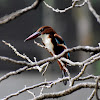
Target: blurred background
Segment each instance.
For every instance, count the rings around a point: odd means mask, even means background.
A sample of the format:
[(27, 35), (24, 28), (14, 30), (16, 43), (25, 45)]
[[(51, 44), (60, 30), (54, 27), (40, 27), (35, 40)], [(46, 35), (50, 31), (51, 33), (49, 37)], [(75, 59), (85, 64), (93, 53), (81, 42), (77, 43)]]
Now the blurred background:
[[(50, 56), (50, 55), (47, 51), (42, 48), (37, 46), (34, 42), (35, 41), (24, 42), (24, 38), (25, 39), (39, 28), (39, 27), (44, 26), (51, 26), (58, 34), (62, 36), (64, 40), (68, 47), (69, 48), (80, 45), (85, 46), (98, 46), (98, 42), (100, 42), (100, 25), (96, 20), (96, 19), (88, 9), (87, 5), (84, 6), (80, 8), (75, 8), (71, 10), (69, 10), (64, 13), (58, 13), (54, 12), (50, 9), (45, 6), (42, 2), (39, 7), (35, 10), (32, 10), (9, 22), (0, 26), (0, 56), (5, 56), (18, 60), (24, 60), (19, 57), (17, 57), (11, 49), (7, 46), (2, 43), (2, 40), (6, 40), (4, 41), (11, 43), (21, 54), (25, 53), (30, 59), (34, 61), (33, 57), (37, 57), (37, 61), (46, 58)], [(26, 86), (30, 86), (45, 80), (49, 81), (54, 80), (60, 77), (61, 77), (61, 72), (56, 62), (53, 63), (53, 64), (49, 66), (44, 76), (41, 75), (37, 70), (27, 71), (15, 76), (12, 76), (6, 80), (0, 83), (0, 99), (25, 87), (26, 84)], [(0, 17), (2, 17), (16, 11), (17, 10), (24, 8), (31, 5), (35, 0), (0, 0)], [(76, 92), (68, 96), (63, 97), (58, 99), (59, 100), (67, 100), (65, 99), (71, 100), (75, 99), (82, 100), (86, 100), (89, 96), (91, 94), (92, 90), (88, 89), (84, 89)], [(16, 70), (23, 66), (16, 65), (11, 63), (3, 62), (5, 61), (0, 61), (0, 77), (9, 72), (10, 71)], [(63, 9), (70, 6), (71, 4), (71, 0), (45, 0), (48, 4), (55, 8)], [(93, 74), (96, 75), (100, 75), (100, 61), (95, 62), (97, 63), (92, 64), (92, 66), (88, 66), (87, 71), (86, 69), (85, 75)], [(89, 53), (79, 52), (75, 52), (70, 54), (71, 56), (71, 60), (74, 61), (82, 61), (89, 57)], [(26, 92), (21, 94), (21, 95), (11, 99), (12, 100), (27, 100), (32, 99), (32, 95)], [(49, 92), (51, 91), (56, 92), (65, 89), (65, 87), (63, 83), (59, 83), (51, 89), (45, 89), (44, 92)], [(100, 16), (100, 0), (91, 0), (92, 6)], [(81, 69), (76, 66), (72, 67), (68, 67), (72, 77), (74, 77), (80, 70)], [(39, 94), (40, 88), (37, 89), (31, 91), (38, 95)], [(41, 43), (41, 39), (36, 39), (37, 42)], [(95, 96), (93, 99), (96, 100)], [(83, 91), (88, 91), (86, 92)]]

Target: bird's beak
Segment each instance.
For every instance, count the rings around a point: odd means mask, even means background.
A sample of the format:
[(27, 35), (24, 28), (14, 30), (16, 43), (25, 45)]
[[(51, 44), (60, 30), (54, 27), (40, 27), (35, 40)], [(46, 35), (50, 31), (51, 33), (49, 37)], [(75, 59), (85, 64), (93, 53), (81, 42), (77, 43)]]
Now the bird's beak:
[(40, 32), (36, 32), (34, 33), (24, 40), (25, 43), (26, 41), (34, 39), (41, 35), (41, 33)]

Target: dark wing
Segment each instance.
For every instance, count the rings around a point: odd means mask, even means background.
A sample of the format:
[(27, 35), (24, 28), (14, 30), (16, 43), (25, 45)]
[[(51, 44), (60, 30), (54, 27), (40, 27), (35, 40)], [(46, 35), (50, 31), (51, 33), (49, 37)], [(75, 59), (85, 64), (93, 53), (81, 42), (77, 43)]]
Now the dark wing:
[[(54, 34), (55, 39), (58, 44), (62, 44), (66, 46), (67, 47), (64, 41), (61, 36), (57, 35), (59, 34)], [(70, 59), (70, 54), (68, 52), (67, 56), (69, 56), (66, 58)]]
[(65, 44), (65, 43), (62, 38), (62, 37), (57, 34), (54, 34), (55, 39), (58, 44)]

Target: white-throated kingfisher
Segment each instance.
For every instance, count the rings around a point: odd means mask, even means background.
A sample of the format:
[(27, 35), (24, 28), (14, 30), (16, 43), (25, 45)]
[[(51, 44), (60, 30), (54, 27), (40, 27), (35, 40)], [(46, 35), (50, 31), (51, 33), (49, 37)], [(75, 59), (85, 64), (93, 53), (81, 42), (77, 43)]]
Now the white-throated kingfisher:
[[(57, 55), (61, 53), (66, 49), (67, 49), (67, 46), (66, 46), (64, 41), (63, 41), (62, 37), (57, 34), (50, 26), (43, 26), (41, 27), (34, 33), (24, 40), (26, 41), (34, 39), (38, 37), (41, 38), (43, 43), (46, 48), (50, 53), (53, 57), (54, 56)], [(62, 77), (66, 77), (67, 76), (67, 72), (66, 71), (62, 65), (59, 61), (57, 61), (59, 65), (62, 72)], [(69, 53), (68, 53), (63, 56), (68, 59), (69, 59)], [(63, 82), (65, 86), (67, 84), (67, 80), (65, 80)], [(63, 62), (65, 67), (66, 65), (67, 67), (67, 63), (65, 62)]]

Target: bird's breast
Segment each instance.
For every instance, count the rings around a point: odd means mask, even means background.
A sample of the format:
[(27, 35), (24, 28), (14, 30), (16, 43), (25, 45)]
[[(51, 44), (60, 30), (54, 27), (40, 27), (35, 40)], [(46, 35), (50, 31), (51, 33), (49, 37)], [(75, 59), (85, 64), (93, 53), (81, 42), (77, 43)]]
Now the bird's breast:
[(52, 44), (51, 37), (50, 39), (48, 34), (46, 34), (42, 36), (42, 40), (45, 46), (52, 55), (54, 55), (54, 45)]

